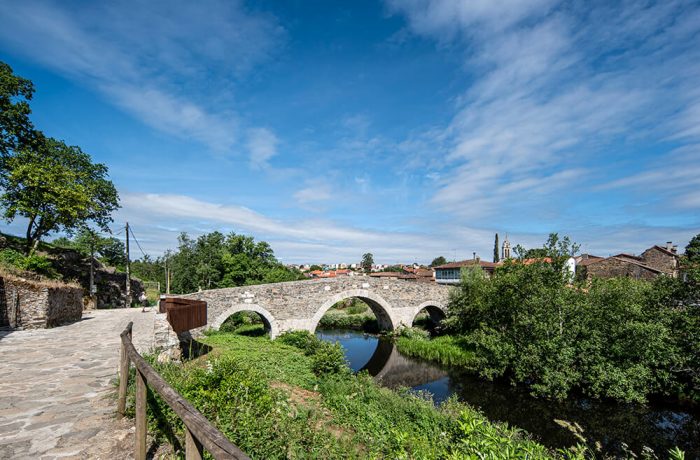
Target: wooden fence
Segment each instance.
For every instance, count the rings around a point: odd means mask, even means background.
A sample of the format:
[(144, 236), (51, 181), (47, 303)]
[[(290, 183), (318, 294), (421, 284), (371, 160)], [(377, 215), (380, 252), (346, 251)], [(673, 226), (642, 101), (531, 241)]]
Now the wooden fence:
[(204, 448), (216, 459), (249, 459), (249, 457), (233, 444), (196, 409), (161, 377), (144, 359), (136, 350), (132, 342), (132, 329), (133, 325), (131, 321), (121, 335), (121, 357), (119, 375), (118, 413), (123, 416), (125, 412), (130, 363), (133, 363), (136, 369), (136, 411), (135, 422), (136, 426), (134, 456), (135, 460), (145, 460), (147, 451), (146, 439), (147, 433), (147, 390), (149, 386), (154, 389), (185, 424), (185, 454), (187, 460), (202, 459)]
[(167, 313), (167, 319), (174, 331), (179, 333), (207, 325), (207, 306), (206, 302), (202, 301), (172, 297), (161, 298), (159, 306), (160, 313)]

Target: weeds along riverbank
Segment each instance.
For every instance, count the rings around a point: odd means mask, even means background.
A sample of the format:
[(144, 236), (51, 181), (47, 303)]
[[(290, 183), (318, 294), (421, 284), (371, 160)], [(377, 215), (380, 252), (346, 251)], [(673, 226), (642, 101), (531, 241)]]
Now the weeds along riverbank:
[[(202, 339), (212, 350), (206, 355), (183, 364), (154, 364), (158, 372), (227, 436), (253, 458), (264, 459), (289, 458), (441, 458), (461, 459), (476, 458), (526, 458), (585, 458), (584, 450), (551, 451), (530, 439), (521, 430), (490, 422), (479, 412), (453, 399), (436, 407), (429, 398), (405, 390), (395, 391), (379, 387), (367, 373), (353, 375), (347, 365), (340, 345), (323, 342), (308, 333), (289, 333), (273, 341), (263, 337), (248, 337), (227, 333), (217, 333)], [(149, 428), (161, 442), (168, 441), (178, 451), (183, 444), (183, 425), (157, 396), (150, 394)]]
[(463, 337), (448, 335), (438, 336), (431, 339), (426, 331), (414, 328), (405, 328), (400, 331), (395, 338), (395, 344), (399, 352), (407, 356), (418, 358), (439, 363), (446, 366), (457, 367), (467, 370), (476, 370), (477, 360), (476, 354), (471, 350)]

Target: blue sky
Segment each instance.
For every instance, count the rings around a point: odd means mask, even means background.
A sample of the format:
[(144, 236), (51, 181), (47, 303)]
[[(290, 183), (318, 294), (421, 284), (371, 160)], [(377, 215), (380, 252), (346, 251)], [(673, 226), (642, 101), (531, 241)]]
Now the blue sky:
[[(468, 259), (473, 251), (490, 260), (495, 232), (525, 246), (539, 246), (550, 232), (566, 233), (591, 253), (641, 252), (644, 248), (671, 240), (682, 246), (700, 230), (700, 12), (698, 2), (559, 2), (552, 0), (453, 1), (437, 0), (238, 2), (115, 1), (111, 2), (9, 0), (0, 11), (0, 57), (19, 74), (34, 81), (33, 120), (47, 134), (83, 148), (97, 161), (106, 163), (123, 200), (114, 227), (130, 221), (145, 251), (155, 255), (176, 245), (178, 232), (236, 231), (269, 241), (283, 262), (355, 262), (368, 250), (380, 262), (428, 262), (438, 255)], [(14, 222), (8, 229), (19, 234), (23, 222)]]

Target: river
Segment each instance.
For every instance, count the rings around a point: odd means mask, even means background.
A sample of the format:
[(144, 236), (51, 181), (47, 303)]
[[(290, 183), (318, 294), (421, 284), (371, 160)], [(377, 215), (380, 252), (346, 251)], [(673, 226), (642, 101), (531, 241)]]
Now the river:
[(346, 358), (354, 371), (366, 370), (382, 384), (388, 387), (406, 386), (430, 393), (436, 405), (453, 395), (484, 413), (490, 420), (503, 422), (527, 430), (535, 439), (552, 448), (567, 447), (576, 443), (575, 435), (556, 423), (555, 419), (578, 423), (583, 428), (585, 437), (601, 442), (604, 453), (618, 455), (622, 453), (622, 443), (626, 443), (634, 452), (639, 453), (644, 446), (651, 447), (660, 458), (666, 458), (667, 449), (677, 446), (686, 451), (686, 459), (700, 459), (700, 415), (698, 411), (660, 404), (641, 405), (603, 402), (582, 398), (573, 398), (560, 403), (534, 398), (521, 388), (516, 388), (504, 383), (490, 382), (473, 377), (457, 369), (451, 369), (401, 355), (390, 341), (355, 331), (337, 331), (319, 330), (316, 335), (323, 340), (340, 343), (344, 348)]

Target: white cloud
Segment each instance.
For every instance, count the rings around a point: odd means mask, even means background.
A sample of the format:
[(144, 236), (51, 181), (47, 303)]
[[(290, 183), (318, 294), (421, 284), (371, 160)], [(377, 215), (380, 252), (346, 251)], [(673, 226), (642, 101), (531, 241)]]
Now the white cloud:
[(149, 251), (163, 251), (168, 241), (174, 242), (176, 234), (180, 231), (187, 231), (193, 234), (217, 230), (253, 234), (256, 238), (270, 241), (280, 257), (290, 261), (323, 261), (342, 256), (358, 258), (366, 251), (374, 252), (377, 261), (392, 262), (418, 260), (428, 262), (438, 255), (450, 252), (458, 245), (460, 257), (465, 257), (489, 239), (490, 231), (461, 228), (458, 240), (440, 237), (438, 232), (430, 228), (430, 234), (411, 232), (388, 232), (342, 225), (325, 219), (287, 220), (274, 219), (242, 206), (213, 203), (182, 195), (172, 195), (121, 193), (123, 207), (118, 216), (119, 221), (128, 220), (146, 234), (160, 236), (144, 239)]
[(241, 1), (171, 2), (162, 0), (145, 2), (128, 0), (106, 3), (91, 3), (67, 9), (65, 3), (50, 1), (10, 1), (5, 3), (0, 14), (0, 40), (14, 50), (65, 76), (98, 89), (114, 103), (141, 121), (155, 128), (184, 139), (194, 139), (208, 146), (217, 154), (230, 153), (238, 140), (238, 124), (230, 82), (266, 60), (281, 46), (284, 32), (274, 19), (263, 14), (248, 12)]
[(264, 128), (255, 128), (248, 131), (248, 140), (247, 144), (250, 158), (250, 164), (253, 169), (265, 169), (269, 167), (269, 160), (277, 154), (277, 146), (279, 142), (274, 133), (268, 129)]
[[(471, 258), (473, 251), (488, 261), (492, 255), (494, 233), (498, 231), (502, 240), (507, 229), (488, 229), (454, 225), (444, 222), (426, 228), (426, 232), (381, 231), (350, 226), (323, 219), (293, 220), (275, 219), (242, 206), (218, 204), (183, 195), (166, 195), (121, 193), (124, 207), (118, 212), (118, 221), (129, 221), (146, 252), (158, 254), (176, 245), (176, 238), (180, 231), (186, 231), (193, 236), (215, 230), (251, 234), (256, 238), (270, 242), (278, 257), (287, 262), (350, 262), (358, 260), (364, 252), (372, 252), (379, 263), (412, 262), (428, 263), (439, 255), (460, 260)], [(640, 253), (650, 246), (672, 240), (682, 248), (693, 235), (700, 232), (700, 228), (676, 228), (667, 226), (626, 225), (608, 226), (590, 224), (571, 228), (551, 228), (561, 234), (567, 234), (582, 245), (582, 251), (606, 256), (610, 254), (622, 252)], [(546, 238), (546, 233), (525, 233), (508, 231), (511, 244), (521, 244), (527, 247), (540, 247)]]
[[(628, 160), (610, 146), (624, 144), (647, 146), (663, 139), (698, 139), (700, 96), (695, 82), (700, 79), (699, 50), (690, 44), (700, 31), (700, 22), (687, 19), (700, 17), (696, 9), (685, 14), (686, 5), (681, 2), (664, 2), (652, 6), (636, 3), (559, 7), (553, 1), (511, 2), (451, 2), (444, 0), (413, 0), (405, 2), (387, 0), (390, 12), (405, 15), (410, 31), (435, 39), (438, 43), (463, 50), (464, 68), (474, 78), (456, 102), (456, 115), (437, 135), (434, 128), (427, 138), (448, 149), (440, 168), (434, 162), (427, 164), (441, 176), (432, 203), (467, 222), (498, 217), (502, 221), (530, 216), (550, 207), (554, 216), (562, 204), (559, 200), (581, 184), (620, 174), (614, 164)], [(674, 186), (678, 205), (691, 206), (697, 201), (685, 192), (696, 184), (691, 175), (678, 172)], [(661, 189), (671, 191), (667, 180), (647, 183), (648, 190)], [(599, 154), (606, 149), (612, 156), (605, 165), (599, 162)], [(551, 223), (562, 222), (557, 216)]]
[(314, 180), (307, 182), (307, 186), (294, 193), (294, 198), (300, 205), (304, 206), (308, 204), (330, 200), (332, 197), (332, 190), (329, 184), (323, 180)]
[(520, 21), (529, 17), (545, 14), (555, 2), (554, 0), (481, 0), (463, 1), (441, 0), (388, 0), (387, 4), (391, 12), (404, 14), (408, 19), (411, 29), (417, 33), (432, 36), (440, 40), (449, 40), (460, 34), (468, 34), (474, 29), (487, 29), (491, 31), (507, 28)]

